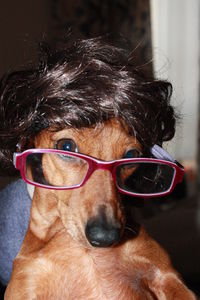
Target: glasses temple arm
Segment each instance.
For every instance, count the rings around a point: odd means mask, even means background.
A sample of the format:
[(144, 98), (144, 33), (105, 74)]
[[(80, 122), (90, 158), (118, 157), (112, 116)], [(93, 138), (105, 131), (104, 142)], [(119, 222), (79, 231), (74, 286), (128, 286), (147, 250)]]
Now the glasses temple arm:
[(17, 153), (13, 153), (13, 164), (16, 168), (16, 159)]
[(154, 145), (150, 150), (151, 153), (155, 158), (162, 159), (176, 163), (179, 167), (183, 169), (184, 167), (177, 161), (165, 150), (161, 147), (157, 145)]

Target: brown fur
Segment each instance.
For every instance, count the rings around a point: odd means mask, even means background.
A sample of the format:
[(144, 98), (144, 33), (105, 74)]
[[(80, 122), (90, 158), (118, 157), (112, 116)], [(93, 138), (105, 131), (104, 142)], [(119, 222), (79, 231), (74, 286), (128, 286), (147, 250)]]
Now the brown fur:
[[(97, 170), (82, 188), (66, 191), (59, 191), (36, 188), (34, 194), (29, 227), (20, 251), (15, 261), (11, 280), (6, 291), (5, 300), (44, 300), (89, 299), (108, 300), (133, 299), (137, 300), (174, 299), (186, 300), (195, 299), (194, 295), (186, 288), (173, 268), (167, 255), (161, 247), (147, 235), (142, 227), (137, 234), (126, 229), (124, 212), (120, 200), (109, 172), (102, 170)], [(53, 148), (56, 141), (62, 138), (71, 138), (77, 143), (80, 152), (104, 160), (111, 160), (121, 158), (127, 150), (137, 147), (141, 152), (141, 146), (135, 137), (129, 135), (117, 120), (111, 120), (95, 128), (85, 128), (77, 130), (71, 129), (66, 129), (56, 132), (44, 130), (36, 137), (34, 144), (36, 148)], [(104, 248), (96, 248), (91, 246), (85, 237), (85, 227), (88, 220), (97, 215), (100, 207), (104, 207), (108, 219), (117, 220), (122, 226), (120, 243), (112, 247)]]

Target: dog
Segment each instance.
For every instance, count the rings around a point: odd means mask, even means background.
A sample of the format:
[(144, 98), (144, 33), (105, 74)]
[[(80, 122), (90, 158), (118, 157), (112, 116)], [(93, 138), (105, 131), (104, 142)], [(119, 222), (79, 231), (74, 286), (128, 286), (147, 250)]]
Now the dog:
[[(138, 166), (145, 162), (146, 175), (149, 167), (157, 163), (152, 156), (152, 146), (173, 138), (175, 119), (173, 109), (170, 105), (171, 87), (169, 83), (146, 78), (130, 62), (130, 58), (123, 48), (106, 43), (100, 38), (86, 40), (81, 40), (52, 52), (46, 50), (43, 62), (38, 69), (18, 72), (3, 81), (1, 106), (4, 113), (4, 127), (7, 131), (8, 138), (2, 152), (5, 164), (11, 169), (11, 159), (16, 143), (18, 152), (14, 156), (15, 166), (21, 170), (22, 176), (26, 182), (35, 186), (33, 196), (29, 226), (19, 253), (14, 261), (12, 276), (5, 294), (5, 300), (106, 299), (112, 300), (121, 299), (182, 299), (195, 299), (194, 294), (186, 287), (178, 274), (174, 269), (166, 252), (153, 240), (148, 235), (142, 226), (127, 222), (122, 194), (126, 193), (131, 195), (132, 191), (127, 185), (126, 181), (130, 174), (138, 174)], [(135, 195), (145, 197), (145, 192), (151, 196), (147, 181), (141, 181)], [(162, 190), (161, 185), (155, 184), (159, 194)], [(176, 167), (174, 162), (166, 162), (166, 165)], [(16, 118), (13, 122), (5, 120), (11, 120), (15, 114)], [(13, 106), (13, 101), (19, 104)]]

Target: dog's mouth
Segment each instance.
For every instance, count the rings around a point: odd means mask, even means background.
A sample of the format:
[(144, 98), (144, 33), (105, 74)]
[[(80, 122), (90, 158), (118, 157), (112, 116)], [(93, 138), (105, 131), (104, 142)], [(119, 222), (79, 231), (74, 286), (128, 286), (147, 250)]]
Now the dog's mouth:
[(122, 223), (114, 217), (108, 216), (108, 214), (106, 214), (106, 210), (105, 206), (100, 206), (98, 210), (98, 214), (96, 216), (92, 217), (88, 220), (86, 225), (85, 228), (85, 234), (88, 241), (93, 247), (109, 247), (115, 245), (119, 243), (123, 234), (124, 229)]
[(98, 222), (100, 221), (96, 218), (95, 218), (88, 221), (85, 229), (85, 233), (88, 240), (90, 244), (94, 247), (109, 247), (116, 244), (120, 242), (121, 236), (121, 227), (118, 225), (114, 225), (110, 223), (106, 222), (107, 223)]
[(125, 240), (133, 239), (134, 238), (138, 236), (141, 227), (139, 223), (134, 222), (130, 223), (126, 223), (123, 229), (119, 226), (115, 226), (107, 224), (98, 223), (95, 219), (91, 219), (87, 224), (85, 230), (85, 234), (90, 245), (94, 247), (103, 247), (101, 248), (111, 247), (115, 246), (121, 243)]
[(130, 205), (121, 206), (121, 217), (116, 218), (112, 215), (108, 214), (107, 211), (106, 206), (103, 205), (99, 207), (97, 215), (88, 219), (85, 228), (85, 235), (90, 245), (94, 247), (100, 247), (104, 248), (109, 247), (116, 246), (119, 244), (123, 243), (123, 241), (128, 239), (132, 239), (138, 236), (141, 227), (140, 224), (135, 221), (131, 211)]
[(115, 246), (121, 243), (125, 240), (134, 238), (138, 236), (141, 225), (136, 222), (128, 217), (125, 222), (125, 224), (121, 223), (113, 218), (107, 218), (104, 210), (100, 210), (98, 216), (89, 219), (86, 225), (85, 230), (85, 234), (88, 241), (93, 247), (101, 247), (103, 248), (108, 247)]

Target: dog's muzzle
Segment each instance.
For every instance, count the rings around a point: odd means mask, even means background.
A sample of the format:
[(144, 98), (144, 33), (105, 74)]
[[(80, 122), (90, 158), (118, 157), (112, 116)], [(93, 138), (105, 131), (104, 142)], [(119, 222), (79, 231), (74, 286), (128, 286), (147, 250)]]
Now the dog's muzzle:
[(114, 224), (107, 221), (102, 222), (102, 219), (97, 217), (98, 218), (93, 218), (88, 221), (85, 229), (85, 233), (88, 240), (91, 245), (95, 247), (108, 247), (119, 242), (121, 235), (121, 226), (119, 225), (112, 225)]

